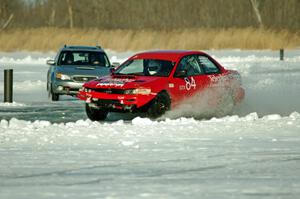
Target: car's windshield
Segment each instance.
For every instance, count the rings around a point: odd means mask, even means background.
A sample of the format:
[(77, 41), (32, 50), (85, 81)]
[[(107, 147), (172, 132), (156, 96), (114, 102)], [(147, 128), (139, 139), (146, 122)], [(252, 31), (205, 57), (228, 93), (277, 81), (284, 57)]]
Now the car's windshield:
[(126, 62), (117, 69), (114, 73), (114, 74), (123, 75), (130, 75), (149, 76), (160, 76), (165, 77), (169, 76), (174, 66), (174, 65), (171, 61), (152, 59), (133, 59), (135, 60), (130, 60)]
[(88, 51), (63, 51), (60, 55), (58, 62), (59, 65), (82, 65), (97, 66), (101, 66), (108, 67), (111, 65), (110, 64), (107, 57), (104, 53), (100, 52)]

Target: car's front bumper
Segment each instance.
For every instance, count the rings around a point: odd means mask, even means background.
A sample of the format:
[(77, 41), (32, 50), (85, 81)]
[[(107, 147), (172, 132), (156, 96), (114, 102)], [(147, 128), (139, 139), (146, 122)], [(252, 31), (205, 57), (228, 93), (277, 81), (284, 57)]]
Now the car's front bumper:
[(55, 81), (52, 86), (52, 89), (53, 93), (63, 95), (76, 95), (78, 93), (79, 89), (81, 89), (83, 84), (84, 84), (83, 82), (65, 81)]
[(156, 94), (152, 93), (148, 95), (134, 94), (113, 94), (103, 93), (91, 91), (91, 92), (80, 91), (77, 95), (78, 98), (85, 101), (92, 106), (94, 106), (98, 108), (104, 108), (113, 110), (126, 111), (132, 111), (136, 109), (140, 108), (147, 104), (153, 99), (155, 98)]

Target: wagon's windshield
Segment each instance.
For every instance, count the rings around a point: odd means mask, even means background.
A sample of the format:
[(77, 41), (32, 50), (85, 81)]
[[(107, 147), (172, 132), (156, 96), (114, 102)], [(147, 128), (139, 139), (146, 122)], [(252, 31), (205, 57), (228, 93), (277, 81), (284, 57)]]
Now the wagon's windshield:
[(104, 53), (100, 52), (88, 51), (64, 51), (60, 54), (58, 62), (59, 65), (72, 65), (97, 66), (101, 66), (108, 67), (111, 65), (110, 64), (107, 57)]
[(130, 75), (149, 76), (155, 76), (168, 77), (170, 74), (175, 64), (170, 61), (153, 59), (135, 59), (133, 60), (129, 60), (119, 67), (114, 73), (114, 74), (121, 75)]

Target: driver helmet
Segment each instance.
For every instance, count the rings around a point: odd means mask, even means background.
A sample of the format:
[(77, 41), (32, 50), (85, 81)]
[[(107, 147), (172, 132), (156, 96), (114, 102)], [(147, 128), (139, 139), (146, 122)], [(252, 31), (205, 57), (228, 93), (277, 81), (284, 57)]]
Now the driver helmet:
[(100, 63), (99, 59), (95, 56), (97, 55), (91, 54), (90, 57), (90, 63), (93, 65), (99, 65)]
[(155, 60), (150, 60), (148, 64), (148, 73), (151, 75), (153, 75), (157, 73), (161, 70), (161, 63)]

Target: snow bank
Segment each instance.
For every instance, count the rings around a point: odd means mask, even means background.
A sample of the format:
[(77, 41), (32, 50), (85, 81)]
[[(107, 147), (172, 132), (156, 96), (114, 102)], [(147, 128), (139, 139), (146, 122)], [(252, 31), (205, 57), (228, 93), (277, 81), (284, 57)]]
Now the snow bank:
[(6, 103), (2, 102), (1, 104), (0, 102), (0, 107), (22, 107), (27, 106), (25, 104), (21, 103), (14, 102), (10, 103)]
[(50, 59), (51, 59), (51, 57), (37, 58), (33, 58), (33, 57), (29, 55), (24, 58), (18, 58), (8, 57), (4, 57), (0, 58), (0, 64), (5, 64), (9, 63), (10, 65), (15, 64), (22, 64), (39, 65), (46, 64), (46, 61)]
[(288, 116), (270, 115), (259, 117), (257, 113), (252, 113), (244, 117), (232, 116), (201, 121), (190, 118), (167, 119), (160, 121), (152, 121), (146, 118), (136, 118), (129, 122), (121, 120), (111, 123), (106, 122), (102, 123), (86, 120), (64, 123), (52, 123), (38, 120), (33, 122), (15, 119), (0, 121), (0, 184), (1, 188), (0, 197), (5, 198), (137, 198), (145, 197), (156, 198), (250, 198), (261, 198), (262, 195), (274, 198), (285, 196), (292, 198), (299, 196), (299, 151), (300, 113), (294, 112)]
[[(135, 138), (147, 136), (153, 136), (163, 134), (176, 137), (176, 134), (205, 133), (213, 134), (224, 131), (224, 126), (230, 128), (232, 131), (225, 130), (228, 134), (244, 131), (255, 131), (263, 127), (268, 133), (268, 129), (277, 127), (284, 128), (284, 126), (289, 126), (293, 123), (295, 132), (300, 130), (300, 115), (297, 111), (286, 117), (283, 117), (277, 114), (267, 115), (260, 118), (257, 113), (248, 114), (244, 117), (240, 117), (236, 115), (232, 116), (228, 116), (221, 118), (213, 118), (209, 120), (196, 120), (193, 118), (189, 118), (167, 119), (159, 121), (153, 121), (148, 118), (135, 118), (129, 123), (122, 120), (110, 123), (104, 122), (105, 123), (94, 122), (87, 120), (79, 120), (75, 122), (61, 123), (51, 123), (48, 121), (40, 121), (38, 120), (33, 122), (21, 120), (13, 118), (9, 121), (5, 120), (1, 120), (0, 125), (0, 135), (5, 137), (19, 134), (21, 138), (25, 136), (31, 136), (38, 137), (41, 135), (54, 139), (66, 136), (65, 138), (72, 137), (83, 137), (87, 139), (98, 139), (123, 136), (124, 138), (128, 137)], [(127, 139), (122, 145), (131, 145)], [(12, 136), (18, 141), (19, 136)]]
[[(18, 64), (22, 64), (39, 65), (45, 65), (47, 60), (54, 59), (51, 57), (42, 57), (36, 58), (29, 55), (29, 56), (22, 58), (4, 57), (0, 58), (0, 64), (11, 64), (9, 65)], [(125, 61), (128, 58), (121, 58), (114, 55), (110, 57), (110, 59), (112, 63), (115, 62), (121, 63)]]
[[(265, 63), (273, 62), (277, 62), (279, 61), (279, 57), (263, 56), (250, 55), (248, 56), (243, 57), (239, 56), (233, 56), (219, 57), (217, 58), (219, 62), (225, 62), (223, 63), (230, 62), (234, 63), (251, 62), (267, 62)], [(300, 56), (294, 56), (296, 57), (285, 58), (285, 60), (283, 61), (290, 62), (300, 62)]]
[(15, 89), (19, 92), (28, 92), (28, 91), (30, 92), (37, 89), (39, 90), (41, 89), (45, 89), (46, 87), (46, 82), (41, 80), (32, 81), (30, 80), (25, 80), (27, 81), (20, 82), (16, 82), (14, 85), (14, 89)]
[[(46, 92), (46, 82), (41, 80), (31, 81), (33, 80), (27, 80), (25, 81), (19, 82), (15, 81), (13, 84), (13, 92), (18, 94), (23, 93), (27, 94), (39, 91), (42, 92)], [(4, 87), (3, 82), (0, 82), (0, 92), (4, 92)]]

